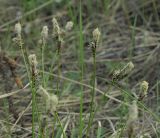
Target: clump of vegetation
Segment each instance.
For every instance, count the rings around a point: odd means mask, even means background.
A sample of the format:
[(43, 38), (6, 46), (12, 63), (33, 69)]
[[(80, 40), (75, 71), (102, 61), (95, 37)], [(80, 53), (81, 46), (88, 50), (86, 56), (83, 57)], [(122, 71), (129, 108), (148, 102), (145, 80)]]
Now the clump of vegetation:
[(117, 0), (101, 0), (74, 1), (67, 0), (55, 1), (41, 0), (36, 2), (22, 1), (22, 3), (15, 2), (15, 8), (20, 6), (19, 12), (14, 11), (17, 17), (5, 17), (9, 22), (4, 21), (0, 27), (1, 34), (0, 69), (0, 124), (1, 128), (0, 133), (0, 137), (9, 138), (25, 137), (40, 138), (84, 138), (124, 138), (139, 138), (160, 137), (159, 96), (160, 95), (159, 88), (159, 53), (160, 49), (159, 44), (159, 32), (157, 29), (159, 25), (159, 15), (158, 11), (160, 3), (156, 0), (152, 1), (138, 1), (134, 0), (134, 5), (131, 0), (127, 1)]

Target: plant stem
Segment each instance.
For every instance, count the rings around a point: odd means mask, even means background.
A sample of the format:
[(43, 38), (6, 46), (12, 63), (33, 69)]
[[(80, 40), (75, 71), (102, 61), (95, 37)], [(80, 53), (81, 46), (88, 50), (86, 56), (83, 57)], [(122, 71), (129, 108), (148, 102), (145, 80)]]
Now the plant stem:
[(55, 112), (56, 120), (58, 120), (60, 126), (62, 131), (63, 135), (64, 138), (67, 138), (65, 133), (64, 130), (64, 129), (58, 115), (57, 111)]
[(92, 47), (93, 57), (93, 70), (92, 83), (93, 83), (92, 86), (91, 100), (90, 107), (90, 113), (88, 125), (87, 130), (86, 136), (88, 137), (89, 131), (92, 124), (95, 112), (94, 106), (95, 106), (94, 102), (95, 96), (95, 88), (96, 74), (96, 44), (95, 42), (95, 46)]
[[(81, 0), (80, 1), (80, 5), (79, 14), (80, 12), (79, 19), (79, 29), (80, 27), (79, 34), (79, 47), (80, 45), (79, 52), (79, 64), (81, 72), (80, 77), (80, 82), (83, 83), (84, 66), (84, 51), (83, 40), (82, 25), (82, 9)], [(80, 97), (80, 118), (79, 122), (80, 120), (79, 125), (80, 123), (79, 130), (79, 138), (82, 138), (83, 136), (83, 128), (84, 124), (83, 119), (82, 113), (83, 115), (83, 87), (81, 84), (80, 89), (81, 92)]]
[(35, 110), (36, 110), (35, 106), (36, 102), (35, 98), (36, 92), (36, 85), (35, 87), (36, 79), (36, 75), (34, 69), (34, 65), (32, 65), (32, 70), (31, 68), (32, 74), (31, 88), (32, 90), (32, 138), (36, 137), (35, 136), (35, 132), (34, 134), (35, 128), (34, 124), (35, 122)]
[(42, 60), (41, 58), (42, 68), (42, 77), (43, 83), (43, 87), (45, 87), (45, 81), (44, 70), (45, 72), (44, 67), (44, 49), (46, 45), (46, 44), (44, 37), (42, 41), (41, 53), (42, 55), (41, 56)]
[(60, 94), (59, 85), (60, 85), (60, 81), (61, 69), (61, 51), (62, 41), (58, 40), (57, 45), (57, 57), (58, 55), (57, 59), (58, 71), (58, 76), (60, 76), (56, 79), (58, 79), (57, 82), (57, 93), (58, 97)]
[(23, 59), (25, 64), (25, 69), (26, 67), (27, 75), (30, 82), (31, 80), (29, 71), (28, 64), (27, 54), (26, 51), (24, 49), (22, 39), (20, 35), (18, 39), (19, 39), (18, 42), (19, 40), (19, 45)]

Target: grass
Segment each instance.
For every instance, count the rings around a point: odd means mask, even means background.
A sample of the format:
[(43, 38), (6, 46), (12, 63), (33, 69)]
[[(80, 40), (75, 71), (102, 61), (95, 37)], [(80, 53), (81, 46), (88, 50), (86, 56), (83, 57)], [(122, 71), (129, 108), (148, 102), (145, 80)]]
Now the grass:
[[(160, 3), (156, 0), (145, 0), (137, 1), (133, 4), (125, 1), (115, 1), (106, 0), (93, 2), (92, 0), (75, 2), (70, 0), (66, 1), (58, 2), (51, 0), (44, 1), (22, 1), (21, 6), (16, 1), (14, 7), (24, 11), (20, 19), (14, 18), (13, 11), (9, 7), (7, 12), (12, 16), (6, 16), (6, 21), (0, 24), (0, 38), (2, 51), (6, 52), (6, 55), (16, 61), (15, 69), (15, 73), (19, 79), (25, 85), (30, 83), (30, 87), (26, 87), (22, 90), (17, 88), (12, 72), (13, 68), (10, 66), (10, 62), (6, 60), (0, 50), (0, 112), (0, 125), (2, 129), (0, 131), (0, 137), (34, 137), (46, 138), (53, 137), (58, 138), (77, 137), (81, 138), (86, 137), (101, 138), (105, 137), (112, 138), (127, 137), (149, 135), (157, 138), (160, 136), (159, 127), (160, 123), (159, 110), (159, 64), (159, 30), (157, 26), (159, 26), (159, 11)], [(14, 24), (20, 21), (22, 26), (22, 33), (16, 44), (12, 42)], [(136, 101), (139, 113), (137, 119), (134, 115), (132, 122), (136, 124), (136, 127), (128, 123), (132, 101)], [(93, 40), (92, 31), (98, 27), (101, 31), (101, 36), (99, 44), (96, 48), (90, 44)], [(142, 99), (138, 98), (140, 91), (140, 83), (145, 80), (149, 82), (148, 94)], [(60, 29), (57, 37), (53, 39), (54, 29), (52, 32), (52, 17), (57, 18)], [(49, 32), (47, 39), (43, 40), (41, 44), (37, 42), (42, 39), (40, 30), (42, 30), (43, 26), (47, 24)], [(59, 98), (54, 112), (51, 108), (55, 105), (49, 104), (50, 98), (55, 95)], [(47, 100), (39, 93), (39, 85), (42, 85), (49, 95)], [(126, 73), (124, 68), (129, 61), (132, 61), (135, 65), (134, 69)], [(27, 57), (33, 53), (36, 54), (38, 64), (32, 64)], [(74, 23), (72, 30), (67, 31), (65, 28), (66, 22), (72, 20)], [(118, 69), (123, 73), (117, 76), (116, 80), (112, 80), (114, 71)], [(15, 116), (13, 112), (9, 112), (14, 109), (18, 114), (18, 120)], [(27, 24), (30, 24), (30, 29), (25, 31)], [(2, 8), (6, 11), (6, 5), (2, 4)], [(4, 17), (0, 13), (0, 18)], [(59, 38), (63, 38), (63, 42)], [(11, 87), (11, 83), (15, 84)], [(32, 105), (28, 103), (32, 101)], [(134, 131), (129, 131), (129, 128)], [(11, 88), (8, 92), (9, 86)]]
[[(82, 13), (83, 9), (82, 8), (82, 4), (80, 0), (79, 16), (79, 58), (80, 74), (80, 82), (83, 83), (84, 73), (84, 50), (83, 35), (83, 30), (82, 17)], [(80, 97), (80, 118), (79, 137), (82, 138), (83, 136), (83, 132), (84, 122), (82, 114), (83, 114), (83, 97), (84, 99), (83, 95), (84, 97), (83, 90), (84, 90), (82, 85), (80, 88), (80, 94), (81, 92)]]

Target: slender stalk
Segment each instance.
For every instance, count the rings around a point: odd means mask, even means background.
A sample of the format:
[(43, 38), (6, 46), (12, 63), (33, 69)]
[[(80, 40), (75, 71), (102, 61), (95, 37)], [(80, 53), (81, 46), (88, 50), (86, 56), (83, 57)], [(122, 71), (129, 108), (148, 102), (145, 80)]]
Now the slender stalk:
[(57, 57), (58, 55), (57, 60), (58, 72), (58, 76), (60, 76), (56, 79), (58, 79), (57, 82), (57, 95), (60, 95), (60, 90), (59, 85), (60, 87), (60, 82), (61, 68), (61, 53), (62, 41), (58, 40), (57, 45)]
[(38, 74), (37, 68), (37, 64), (38, 64), (36, 59), (36, 55), (35, 54), (31, 54), (31, 56), (30, 54), (28, 58), (29, 60), (30, 66), (31, 76), (31, 80), (30, 85), (31, 83), (32, 98), (32, 138), (36, 137), (35, 136), (35, 131), (34, 133), (35, 129), (35, 125), (34, 127), (35, 121), (35, 113), (37, 113), (38, 118), (39, 120), (39, 117), (38, 112), (36, 112), (38, 109), (37, 105), (36, 104), (36, 86), (37, 72)]
[(43, 83), (43, 87), (45, 87), (45, 82), (46, 84), (45, 80), (44, 71), (44, 52), (47, 40), (48, 36), (48, 27), (47, 26), (43, 26), (42, 33), (41, 31), (42, 43), (41, 52), (41, 56), (42, 60), (41, 58), (42, 66), (42, 77)]
[(95, 105), (94, 101), (95, 97), (95, 88), (96, 74), (96, 44), (95, 42), (95, 46), (92, 46), (93, 60), (93, 68), (92, 83), (92, 90), (91, 97), (90, 110), (89, 123), (88, 121), (87, 133), (86, 134), (88, 138), (89, 131), (92, 124), (95, 112), (95, 108), (94, 110)]
[(55, 115), (57, 121), (58, 119), (58, 122), (61, 128), (63, 134), (63, 138), (67, 138), (66, 133), (65, 135), (64, 129), (61, 122), (57, 112), (56, 110)]
[(54, 114), (54, 122), (52, 128), (52, 132), (53, 130), (52, 134), (52, 138), (54, 138), (55, 132), (54, 134), (54, 130), (56, 125), (57, 120), (55, 112)]
[[(27, 53), (24, 48), (23, 46), (23, 42), (21, 32), (21, 25), (22, 24), (18, 23), (15, 25), (15, 29), (17, 36), (15, 39), (19, 47), (20, 47), (21, 53), (22, 54), (25, 65), (25, 67), (27, 71), (27, 75), (29, 79), (31, 91), (32, 91), (32, 138), (36, 137), (35, 136), (34, 127), (35, 113), (34, 114), (35, 108), (35, 94), (36, 90), (35, 87), (36, 75), (35, 70), (35, 66), (34, 64), (31, 64), (31, 74), (29, 71), (28, 61), (29, 61), (27, 57)], [(31, 62), (33, 63), (33, 61)]]
[[(80, 16), (79, 14), (80, 18), (79, 25), (80, 28), (79, 33), (80, 31), (79, 36), (79, 41), (80, 39), (79, 43), (80, 47), (79, 52), (79, 63), (81, 72), (80, 77), (80, 82), (83, 83), (84, 66), (84, 51), (83, 40), (82, 25), (82, 9), (81, 0), (80, 1), (80, 10), (79, 8)], [(82, 138), (83, 136), (83, 129), (84, 123), (82, 113), (83, 115), (83, 87), (81, 84), (80, 88), (81, 92), (80, 99), (80, 118), (79, 122), (80, 120), (79, 125), (80, 123), (79, 130), (79, 138)]]
[[(60, 96), (60, 92), (59, 88), (60, 82), (61, 68), (61, 51), (62, 41), (57, 40), (57, 58), (58, 72), (57, 85), (56, 92), (58, 96)], [(55, 125), (57, 121), (57, 115), (59, 114), (56, 115), (55, 113), (54, 117), (54, 121)], [(55, 126), (53, 123), (53, 130), (52, 137), (54, 137), (54, 132)]]
[[(63, 39), (61, 35), (61, 28), (60, 28), (57, 20), (55, 19), (57, 18), (53, 18), (52, 20), (53, 26), (53, 35), (56, 39), (57, 45), (57, 51), (56, 56), (57, 54), (57, 60), (56, 58), (58, 69), (58, 73), (57, 84), (56, 93), (58, 96), (59, 98), (60, 94), (60, 89), (59, 91), (60, 87), (59, 89), (60, 83), (61, 69), (61, 49), (63, 41)], [(54, 122), (56, 125), (57, 119), (56, 115), (57, 117), (58, 115), (58, 114), (55, 114), (55, 120)], [(53, 126), (53, 132), (55, 127), (55, 126), (54, 124)], [(54, 135), (54, 131), (53, 134), (52, 137), (54, 137), (53, 135)], [(58, 121), (60, 121), (59, 119)]]
[(35, 136), (35, 132), (34, 134), (35, 129), (35, 125), (34, 127), (35, 121), (35, 108), (36, 110), (35, 106), (36, 102), (35, 104), (36, 100), (35, 101), (36, 90), (36, 79), (35, 66), (33, 63), (31, 66), (31, 74), (32, 74), (31, 78), (32, 76), (31, 80), (32, 78), (31, 82), (32, 96), (32, 138), (36, 137)]
[(25, 67), (27, 72), (27, 75), (30, 82), (31, 80), (29, 71), (28, 62), (27, 55), (26, 51), (23, 46), (23, 41), (20, 35), (18, 38), (19, 43), (18, 41), (18, 44), (20, 48), (23, 59), (24, 63), (25, 63)]
[(31, 85), (32, 89), (32, 138), (36, 137), (35, 136), (35, 132), (34, 134), (35, 129), (35, 125), (34, 127), (35, 121), (35, 95), (36, 91), (35, 86), (35, 78), (36, 77), (32, 76), (32, 87)]
[(45, 87), (45, 81), (44, 70), (45, 72), (44, 67), (44, 49), (46, 44), (44, 38), (42, 41), (41, 53), (41, 57), (42, 71), (42, 77), (43, 83), (43, 87)]

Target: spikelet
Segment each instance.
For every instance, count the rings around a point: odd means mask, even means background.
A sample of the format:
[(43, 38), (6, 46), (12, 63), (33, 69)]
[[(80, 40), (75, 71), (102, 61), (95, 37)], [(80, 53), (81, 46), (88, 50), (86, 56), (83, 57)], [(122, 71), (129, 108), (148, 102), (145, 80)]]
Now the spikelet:
[(13, 40), (17, 45), (18, 43), (18, 45), (20, 48), (21, 50), (22, 48), (23, 43), (21, 34), (22, 30), (21, 24), (20, 23), (16, 23), (15, 25), (15, 29), (16, 37), (13, 38)]
[(121, 79), (125, 77), (127, 75), (133, 70), (134, 66), (135, 65), (131, 62), (127, 63), (122, 69), (117, 69), (119, 70), (114, 71), (113, 76), (113, 80), (116, 80)]
[(127, 74), (132, 71), (133, 67), (134, 69), (134, 64), (131, 62), (127, 63), (127, 64), (121, 71), (122, 73), (126, 75)]
[(149, 86), (148, 87), (149, 83), (147, 81), (143, 81), (141, 84), (140, 88), (141, 92), (145, 95), (147, 95), (148, 88)]
[(96, 46), (99, 42), (101, 34), (98, 28), (94, 29), (92, 33), (93, 36), (93, 40), (96, 44)]
[(48, 27), (47, 26), (43, 26), (43, 28), (41, 34), (42, 37), (45, 41), (48, 37)]
[(140, 90), (139, 99), (138, 100), (140, 101), (144, 99), (147, 95), (149, 84), (147, 81), (143, 81), (140, 85)]
[(28, 59), (29, 61), (30, 67), (31, 65), (32, 73), (35, 75), (39, 74), (38, 73), (37, 67), (38, 63), (36, 57), (36, 55), (35, 54), (31, 54), (32, 55), (29, 55)]
[(61, 36), (62, 33), (57, 20), (58, 19), (54, 18), (52, 19), (53, 27), (53, 36), (58, 37), (59, 42), (60, 41), (64, 41), (63, 40)]
[(30, 65), (34, 65), (37, 66), (38, 62), (37, 63), (36, 55), (34, 54), (30, 54), (32, 55), (28, 55), (30, 56), (28, 57)]
[(69, 31), (73, 28), (73, 24), (74, 25), (72, 21), (68, 21), (65, 27), (66, 30)]
[(120, 76), (121, 70), (117, 69), (119, 70), (115, 70), (113, 74), (113, 78), (118, 78)]
[(100, 38), (101, 33), (100, 32), (98, 28), (97, 28), (95, 29), (94, 29), (92, 33), (93, 37), (93, 39), (90, 43), (89, 46), (91, 47), (93, 56), (95, 58), (96, 53), (96, 49), (98, 45)]
[(15, 32), (19, 37), (21, 34), (21, 29), (22, 31), (21, 24), (20, 23), (16, 23), (15, 26)]

